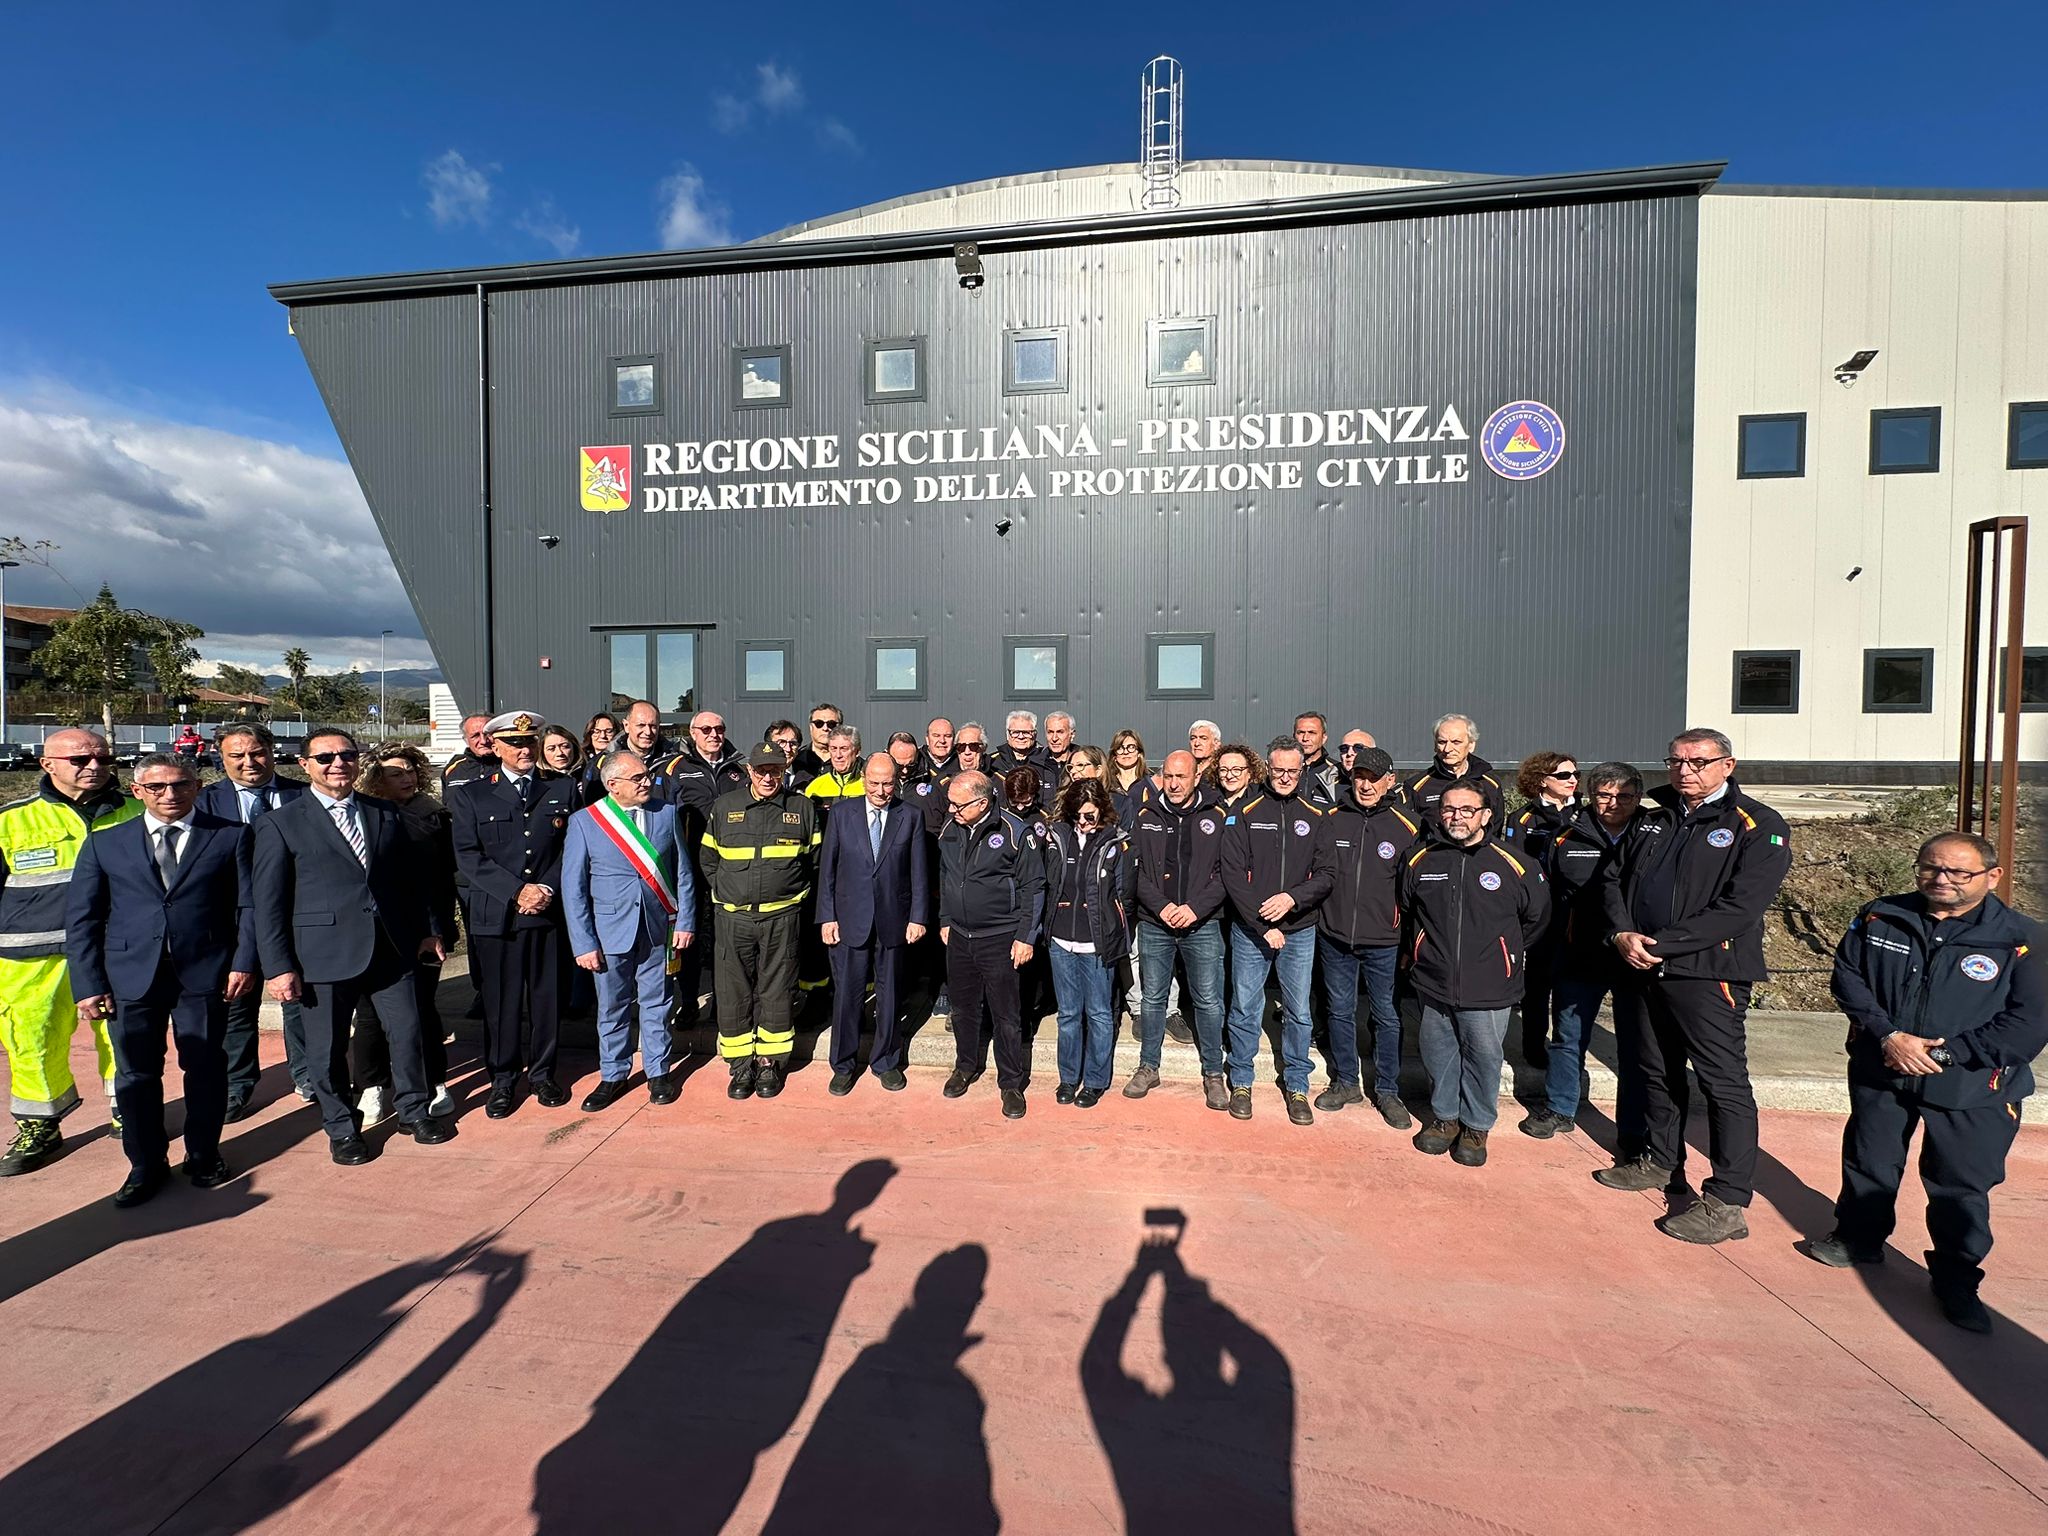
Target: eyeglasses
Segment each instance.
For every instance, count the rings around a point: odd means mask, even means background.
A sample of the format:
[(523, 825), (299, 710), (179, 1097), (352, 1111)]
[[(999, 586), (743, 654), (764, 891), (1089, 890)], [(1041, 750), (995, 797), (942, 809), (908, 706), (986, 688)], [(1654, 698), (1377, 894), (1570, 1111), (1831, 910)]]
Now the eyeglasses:
[(1970, 870), (1925, 863), (1916, 864), (1917, 873), (1924, 879), (1942, 878), (1957, 883), (1963, 883), (1991, 873), (1989, 869)]
[(1697, 772), (1714, 763), (1729, 760), (1727, 755), (1711, 757), (1691, 757), (1669, 756), (1663, 760), (1667, 769), (1685, 769)]
[(305, 760), (324, 766), (337, 762), (348, 764), (356, 763), (360, 758), (360, 752), (356, 750), (340, 750), (307, 754)]
[(812, 727), (823, 730), (835, 727), (841, 723), (839, 719), (823, 717), (813, 717), (809, 722)]
[(1624, 801), (1632, 801), (1640, 797), (1632, 790), (1601, 790), (1595, 789), (1591, 797), (1596, 804), (1618, 804)]
[(1574, 767), (1573, 769), (1554, 769), (1546, 776), (1554, 778), (1577, 781), (1580, 772)]
[(1009, 728), (1006, 733), (1010, 737), (1030, 738), (1036, 734), (1033, 728)]
[(952, 800), (949, 796), (948, 804), (949, 814), (958, 815), (983, 802), (988, 797), (976, 797), (963, 801)]
[(1118, 746), (1114, 749), (1116, 755), (1136, 754), (1141, 750), (1136, 744), (1127, 742)]
[(798, 742), (794, 739), (774, 738), (772, 744), (787, 755), (793, 755), (798, 746)]
[(644, 784), (651, 782), (651, 776), (644, 772), (639, 773), (614, 775), (607, 781), (613, 783)]
[(1225, 765), (1218, 768), (1219, 775), (1237, 777), (1248, 776), (1250, 772), (1249, 766), (1235, 765)]
[(195, 780), (181, 779), (181, 780), (158, 783), (137, 783), (133, 786), (138, 792), (146, 794), (167, 794), (188, 789), (196, 790), (197, 784)]
[(1478, 816), (1487, 807), (1463, 807), (1443, 806), (1439, 809), (1441, 817), (1446, 820), (1459, 820), (1472, 818)]
[(1302, 770), (1298, 768), (1294, 769), (1288, 769), (1269, 766), (1269, 777), (1276, 779), (1283, 778), (1295, 778), (1300, 776)]

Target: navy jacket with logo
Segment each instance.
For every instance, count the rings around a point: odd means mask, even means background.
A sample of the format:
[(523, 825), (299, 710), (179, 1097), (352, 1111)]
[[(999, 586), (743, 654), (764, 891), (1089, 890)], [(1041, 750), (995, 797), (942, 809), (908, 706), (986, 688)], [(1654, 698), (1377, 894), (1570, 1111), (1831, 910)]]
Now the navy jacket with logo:
[[(1222, 861), (1225, 889), (1240, 920), (1258, 934), (1275, 927), (1287, 935), (1311, 927), (1334, 882), (1319, 824), (1328, 812), (1303, 795), (1280, 796), (1269, 789), (1248, 797), (1239, 810), (1227, 818), (1223, 834)], [(1265, 900), (1284, 891), (1295, 899), (1293, 908), (1276, 923), (1267, 923), (1258, 910)]]
[(1786, 824), (1775, 811), (1744, 794), (1732, 777), (1723, 795), (1686, 815), (1675, 790), (1664, 786), (1650, 792), (1633, 832), (1602, 879), (1602, 900), (1610, 932), (1637, 931), (1653, 940), (1666, 977), (1753, 983), (1767, 979), (1763, 948), (1763, 922), (1789, 870), (1791, 857)]
[[(1096, 958), (1106, 965), (1129, 954), (1136, 864), (1128, 834), (1119, 827), (1097, 832), (1085, 853), (1080, 852), (1078, 830), (1070, 823), (1055, 820), (1048, 825), (1045, 847), (1046, 884), (1046, 935), (1093, 943)], [(1074, 912), (1077, 900), (1085, 912)], [(1078, 918), (1085, 917), (1085, 934)]]
[(1520, 849), (1526, 849), (1529, 856), (1541, 862), (1552, 842), (1579, 807), (1576, 803), (1561, 808), (1542, 801), (1528, 802), (1507, 818), (1501, 834), (1503, 840)]
[[(1935, 922), (1918, 892), (1879, 898), (1865, 906), (1844, 935), (1836, 952), (1831, 989), (1851, 1023), (1847, 1044), (1851, 1080), (1917, 1094), (1930, 1107), (1969, 1108), (1998, 1103), (2016, 1104), (2035, 1087), (2030, 1063), (2048, 1044), (2048, 975), (2042, 926), (1991, 895), (1972, 913)], [(1882, 1061), (1881, 1039), (1895, 1031), (1944, 1040), (1954, 1063), (1930, 1078), (1892, 1074)]]
[(1503, 1009), (1521, 1001), (1525, 990), (1523, 962), (1528, 945), (1542, 930), (1549, 916), (1549, 889), (1538, 866), (1489, 835), (1468, 848), (1439, 838), (1423, 842), (1402, 864), (1398, 888), (1400, 907), (1410, 922), (1410, 979), (1417, 993), (1444, 1008), (1478, 1010)]
[(940, 924), (958, 938), (1004, 937), (1036, 947), (1040, 941), (1046, 880), (1043, 848), (1031, 824), (993, 804), (971, 828), (954, 820), (940, 837)]
[(1417, 822), (1388, 798), (1369, 809), (1361, 808), (1347, 789), (1341, 802), (1323, 818), (1322, 827), (1333, 878), (1332, 891), (1319, 912), (1319, 929), (1334, 940), (1356, 947), (1383, 948), (1399, 944), (1401, 917), (1396, 893), (1401, 863), (1421, 834)]
[(1194, 909), (1198, 924), (1217, 915), (1225, 900), (1221, 856), (1226, 814), (1215, 803), (1210, 792), (1197, 783), (1187, 804), (1178, 807), (1148, 779), (1135, 785), (1129, 795), (1131, 834), (1136, 857), (1136, 899), (1141, 915), (1156, 922), (1164, 906), (1184, 904)]
[(1478, 789), (1493, 812), (1495, 826), (1500, 825), (1505, 815), (1504, 795), (1492, 764), (1473, 752), (1466, 760), (1464, 774), (1453, 776), (1437, 758), (1422, 772), (1408, 775), (1400, 782), (1398, 791), (1411, 814), (1420, 822), (1433, 826), (1437, 820), (1437, 809), (1443, 793), (1449, 788), (1461, 784)]
[(1550, 840), (1542, 862), (1552, 889), (1552, 936), (1557, 948), (1557, 964), (1573, 975), (1613, 977), (1623, 965), (1609, 943), (1613, 930), (1608, 926), (1601, 883), (1637, 824), (1634, 815), (1618, 837), (1610, 838), (1589, 804), (1576, 805)]

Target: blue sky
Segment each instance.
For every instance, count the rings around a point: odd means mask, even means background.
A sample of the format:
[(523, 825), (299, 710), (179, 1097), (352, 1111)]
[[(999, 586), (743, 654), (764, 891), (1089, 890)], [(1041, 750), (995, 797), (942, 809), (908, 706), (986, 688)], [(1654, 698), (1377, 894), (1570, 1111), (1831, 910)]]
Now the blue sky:
[[(393, 627), (412, 661), (427, 654), (346, 472), (319, 399), (266, 282), (636, 250), (754, 235), (871, 200), (1006, 172), (1132, 159), (1138, 69), (1163, 50), (1187, 66), (1187, 152), (1525, 173), (1727, 158), (1731, 181), (2006, 188), (2042, 183), (2048, 112), (2036, 48), (2039, 5), (1422, 6), (1250, 7), (1241, 5), (1109, 6), (339, 4), (321, 0), (95, 8), (16, 1), (0, 21), (0, 53), (14, 62), (0, 105), (9, 223), (0, 266), (0, 532), (55, 539), (61, 572), (81, 589), (112, 578), (124, 599), (169, 612), (192, 604), (228, 659), (262, 658), (277, 638), (299, 633), (329, 666), (373, 655), (378, 628)], [(55, 575), (31, 567), (8, 582), (15, 601), (69, 601)], [(211, 579), (227, 551), (243, 564), (232, 590)], [(106, 541), (79, 533), (81, 514), (121, 531)], [(337, 554), (361, 580), (332, 581)]]

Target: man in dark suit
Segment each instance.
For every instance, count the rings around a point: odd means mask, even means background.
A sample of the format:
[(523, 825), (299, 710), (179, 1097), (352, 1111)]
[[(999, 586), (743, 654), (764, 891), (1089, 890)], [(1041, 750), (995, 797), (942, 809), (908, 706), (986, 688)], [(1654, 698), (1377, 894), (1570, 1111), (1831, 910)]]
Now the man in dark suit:
[(924, 937), (931, 918), (927, 843), (921, 813), (895, 799), (899, 768), (888, 752), (870, 755), (864, 769), (865, 798), (858, 814), (844, 806), (826, 821), (820, 868), (818, 914), (831, 965), (834, 993), (830, 1093), (841, 1097), (851, 1090), (857, 1074), (857, 1051), (866, 985), (874, 977), (876, 1005), (875, 1036), (870, 1065), (885, 1088), (895, 1092), (905, 1086), (899, 1030), (899, 987), (906, 950)]
[[(551, 1108), (567, 1104), (570, 1094), (555, 1078), (558, 1031), (560, 956), (567, 942), (559, 896), (566, 828), (578, 808), (576, 780), (542, 779), (537, 772), (537, 754), (545, 718), (520, 709), (495, 716), (487, 724), (500, 767), (454, 793), (450, 804), (457, 869), (467, 882), (471, 964), (479, 979), (486, 1029), (486, 1063), (493, 1083), (485, 1111), (492, 1119), (510, 1116), (516, 1104), (519, 1075), (524, 1065), (538, 1103)], [(530, 1024), (530, 1047), (522, 1051), (521, 1005)]]
[(241, 825), (194, 809), (199, 789), (197, 768), (187, 756), (152, 754), (141, 761), (133, 779), (144, 813), (87, 838), (68, 888), (66, 952), (80, 1020), (109, 1019), (117, 1067), (115, 1094), (130, 1172), (113, 1199), (118, 1207), (139, 1206), (169, 1181), (163, 1093), (167, 1025), (177, 1047), (186, 1107), (184, 1170), (196, 1187), (213, 1188), (231, 1177), (218, 1148), (228, 1096), (225, 1039), (228, 999), (245, 995), (254, 986), (255, 942), (249, 910), (249, 838)]
[[(261, 817), (307, 792), (304, 784), (276, 776), (274, 765), (275, 742), (268, 728), (257, 722), (229, 725), (220, 735), (219, 748), (226, 777), (199, 790), (197, 810), (222, 821), (253, 826)], [(226, 1052), (228, 1077), (227, 1122), (234, 1123), (251, 1113), (251, 1102), (260, 1071), (257, 1040), (264, 976), (258, 971), (251, 986), (227, 1001)], [(304, 1027), (298, 1003), (283, 1005), (283, 1030), (288, 1069), (301, 1099), (313, 1100), (306, 1060)]]
[(371, 1158), (355, 1115), (348, 1068), (348, 1035), (359, 1000), (369, 998), (387, 1036), (400, 1127), (422, 1145), (446, 1142), (455, 1134), (446, 1121), (431, 1118), (413, 976), (416, 959), (446, 955), (431, 910), (431, 880), (395, 805), (352, 793), (360, 752), (353, 737), (338, 729), (318, 729), (308, 737), (301, 761), (311, 781), (310, 792), (262, 817), (254, 831), (253, 862), (257, 941), (268, 994), (277, 1001), (302, 1003), (310, 1076), (335, 1163), (355, 1167)]

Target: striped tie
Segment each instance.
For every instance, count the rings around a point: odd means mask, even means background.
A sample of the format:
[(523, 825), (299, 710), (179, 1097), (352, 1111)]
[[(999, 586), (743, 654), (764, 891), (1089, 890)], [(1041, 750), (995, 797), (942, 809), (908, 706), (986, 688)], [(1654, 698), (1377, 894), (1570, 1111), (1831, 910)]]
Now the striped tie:
[(361, 864), (367, 868), (367, 850), (354, 805), (351, 800), (335, 804), (332, 808), (336, 823)]

